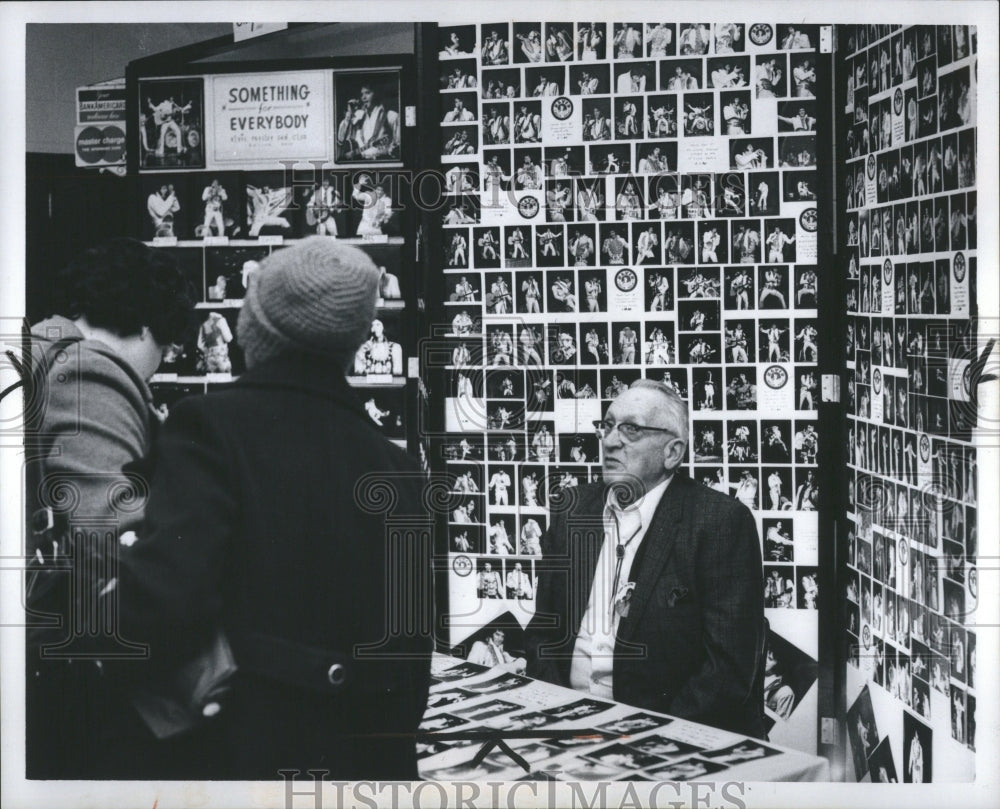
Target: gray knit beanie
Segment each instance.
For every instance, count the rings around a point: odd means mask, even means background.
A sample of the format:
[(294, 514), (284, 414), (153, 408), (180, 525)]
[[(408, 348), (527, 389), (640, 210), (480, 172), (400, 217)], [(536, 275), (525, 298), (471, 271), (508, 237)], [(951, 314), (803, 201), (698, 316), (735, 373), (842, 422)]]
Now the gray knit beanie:
[(354, 354), (369, 333), (375, 313), (380, 271), (365, 252), (329, 237), (312, 236), (289, 247), (277, 250), (264, 260), (252, 278), (237, 325), (237, 339), (244, 351), (247, 367), (251, 368), (287, 350), (324, 355), (345, 364)]

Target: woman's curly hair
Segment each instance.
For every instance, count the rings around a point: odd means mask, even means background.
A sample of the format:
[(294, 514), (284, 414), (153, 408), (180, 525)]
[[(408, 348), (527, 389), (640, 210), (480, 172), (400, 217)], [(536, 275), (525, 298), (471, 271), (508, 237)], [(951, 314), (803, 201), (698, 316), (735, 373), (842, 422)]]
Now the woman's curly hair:
[(148, 327), (154, 339), (162, 345), (181, 341), (190, 327), (194, 301), (193, 290), (180, 269), (174, 257), (165, 251), (152, 248), (131, 238), (118, 238), (88, 249), (73, 260), (58, 276), (58, 301), (56, 311), (70, 318), (85, 317), (90, 325), (106, 329), (124, 337), (140, 333), (143, 327)]

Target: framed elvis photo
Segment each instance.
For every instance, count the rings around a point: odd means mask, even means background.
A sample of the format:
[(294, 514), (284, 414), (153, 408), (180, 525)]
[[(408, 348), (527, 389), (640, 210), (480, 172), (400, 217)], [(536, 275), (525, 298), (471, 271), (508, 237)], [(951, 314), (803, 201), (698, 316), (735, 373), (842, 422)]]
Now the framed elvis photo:
[(399, 68), (381, 68), (369, 70), (334, 71), (335, 164), (343, 165), (401, 164), (401, 136), (403, 130), (401, 92), (401, 72)]
[(204, 95), (203, 80), (199, 78), (139, 80), (139, 161), (141, 170), (170, 169), (190, 169), (205, 168)]

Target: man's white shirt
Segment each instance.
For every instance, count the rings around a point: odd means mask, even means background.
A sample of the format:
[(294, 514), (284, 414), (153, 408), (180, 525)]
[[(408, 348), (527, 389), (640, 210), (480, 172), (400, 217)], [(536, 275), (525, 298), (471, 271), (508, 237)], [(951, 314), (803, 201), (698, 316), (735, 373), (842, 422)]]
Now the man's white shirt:
[(671, 476), (645, 494), (639, 501), (622, 510), (614, 498), (614, 488), (609, 491), (603, 514), (604, 537), (587, 608), (579, 630), (573, 656), (570, 674), (570, 686), (601, 698), (613, 699), (613, 671), (615, 642), (620, 616), (614, 606), (615, 594), (610, 591), (614, 585), (616, 562), (616, 548), (620, 541), (625, 549), (618, 580), (619, 593), (627, 581), (637, 550), (643, 539), (657, 507), (673, 476)]

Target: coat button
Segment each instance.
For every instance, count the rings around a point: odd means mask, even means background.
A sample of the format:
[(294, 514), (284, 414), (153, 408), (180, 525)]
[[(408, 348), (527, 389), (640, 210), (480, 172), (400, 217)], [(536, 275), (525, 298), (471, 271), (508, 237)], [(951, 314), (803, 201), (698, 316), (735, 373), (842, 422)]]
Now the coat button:
[(329, 669), (327, 673), (327, 677), (330, 684), (336, 687), (342, 685), (346, 678), (346, 672), (343, 666), (338, 663), (334, 663)]

